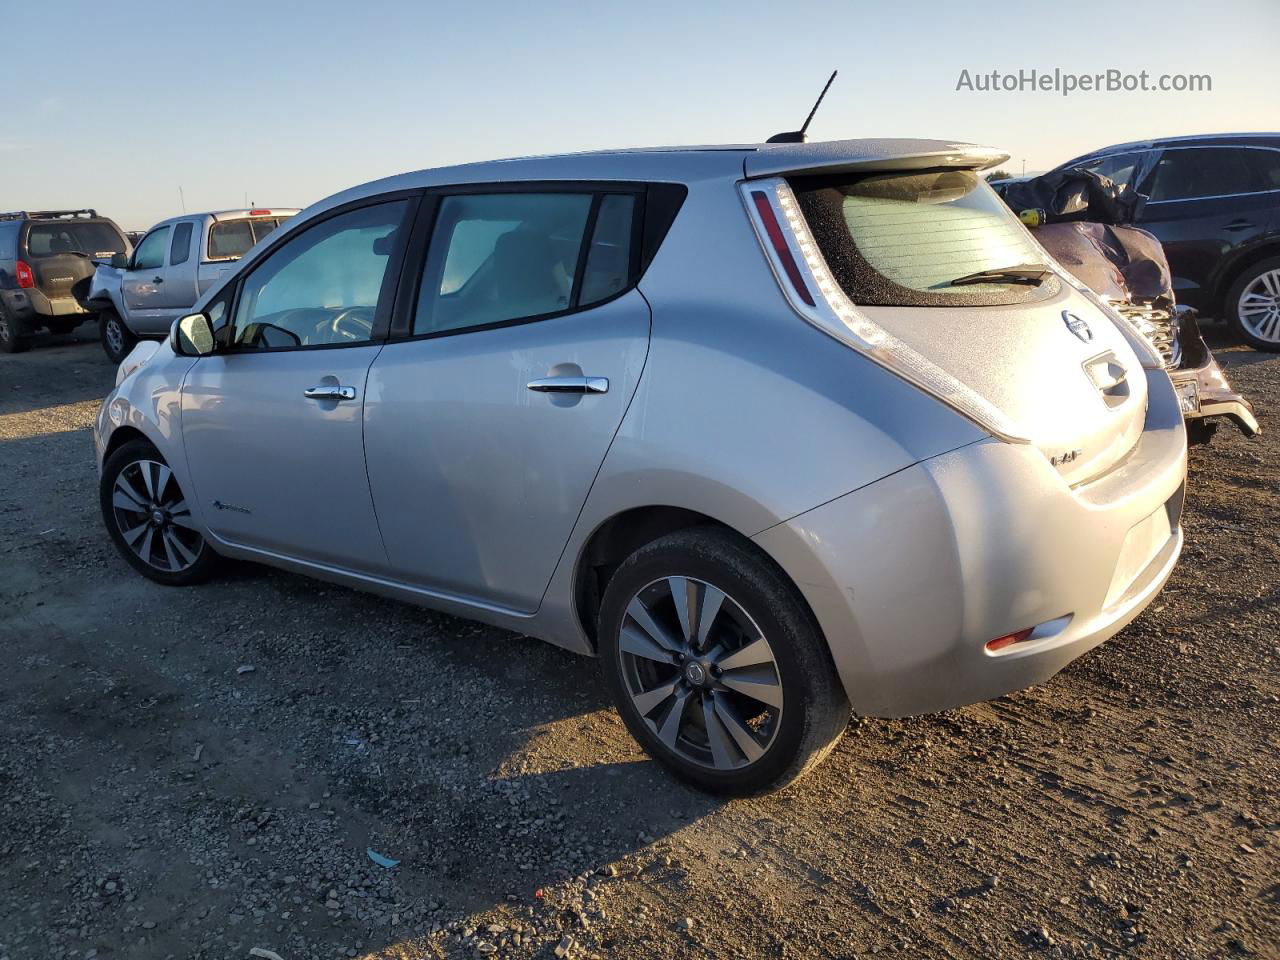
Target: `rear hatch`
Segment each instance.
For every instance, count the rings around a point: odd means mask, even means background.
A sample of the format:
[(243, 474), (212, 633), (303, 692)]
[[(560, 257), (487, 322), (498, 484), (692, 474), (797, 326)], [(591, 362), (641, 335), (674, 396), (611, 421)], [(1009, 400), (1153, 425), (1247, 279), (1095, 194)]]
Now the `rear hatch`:
[(796, 235), (796, 250), (816, 274), (813, 282), (846, 327), (859, 322), (883, 341), (870, 356), (905, 356), (927, 373), (913, 379), (945, 400), (975, 396), (971, 405), (952, 403), (963, 411), (992, 409), (1003, 428), (992, 432), (1036, 445), (1070, 485), (1100, 476), (1126, 457), (1143, 432), (1146, 403), (1146, 375), (1124, 335), (1104, 313), (1049, 268), (1041, 248), (974, 170), (944, 166), (935, 168), (819, 173), (756, 183), (771, 184)]
[(88, 298), (90, 281), (95, 271), (95, 261), (109, 260), (114, 254), (127, 252), (127, 241), (113, 222), (102, 219), (52, 219), (31, 221), (27, 224), (22, 257), (31, 268), (36, 289), (51, 300), (74, 297), (83, 302)]

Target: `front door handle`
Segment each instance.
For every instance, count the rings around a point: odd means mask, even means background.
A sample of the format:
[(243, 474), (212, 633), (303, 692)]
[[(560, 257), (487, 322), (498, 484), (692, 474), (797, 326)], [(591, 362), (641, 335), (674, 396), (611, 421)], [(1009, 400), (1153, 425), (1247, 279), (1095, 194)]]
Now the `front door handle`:
[(355, 400), (356, 396), (356, 389), (350, 386), (320, 385), (304, 389), (304, 397), (309, 399), (343, 401)]
[(558, 393), (587, 393), (598, 394), (607, 393), (609, 386), (609, 380), (603, 377), (581, 376), (554, 376), (532, 380), (527, 385), (528, 389), (535, 392)]

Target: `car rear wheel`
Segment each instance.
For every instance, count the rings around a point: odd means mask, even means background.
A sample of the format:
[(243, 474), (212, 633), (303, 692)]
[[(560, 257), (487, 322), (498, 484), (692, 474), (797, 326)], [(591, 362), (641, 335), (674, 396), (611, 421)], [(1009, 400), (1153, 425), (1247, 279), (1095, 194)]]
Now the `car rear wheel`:
[(639, 549), (619, 567), (607, 585), (600, 615), (600, 652), (607, 681), (624, 722), (647, 752), (685, 779), (711, 792), (743, 795), (777, 789), (808, 773), (827, 754), (849, 721), (849, 707), (824, 640), (807, 607), (781, 572), (748, 544), (719, 529), (699, 528), (670, 534)]
[(100, 502), (104, 520), (113, 541), (124, 559), (136, 570), (153, 581), (168, 585), (187, 585), (204, 581), (213, 571), (218, 559), (193, 522), (188, 502), (174, 474), (153, 445), (143, 440), (135, 440), (121, 446), (106, 460), (100, 483)]
[(1280, 351), (1280, 256), (1260, 262), (1248, 269), (1234, 283), (1226, 298), (1227, 316), (1230, 325), (1239, 336), (1256, 349), (1272, 352)]
[(113, 363), (120, 363), (132, 350), (138, 340), (115, 311), (108, 310), (99, 313), (99, 329), (102, 345), (107, 356)]
[(29, 339), (25, 336), (17, 323), (1, 305), (0, 307), (0, 352), (11, 353), (21, 352), (27, 349), (29, 345)]

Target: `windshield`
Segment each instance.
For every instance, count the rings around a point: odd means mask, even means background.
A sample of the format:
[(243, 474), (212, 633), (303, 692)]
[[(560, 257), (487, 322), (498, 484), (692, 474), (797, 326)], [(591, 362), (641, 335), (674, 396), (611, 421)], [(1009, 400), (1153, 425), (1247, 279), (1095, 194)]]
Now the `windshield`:
[[(871, 175), (858, 178), (813, 178), (794, 181), (792, 187), (828, 263), (852, 301), (869, 305), (954, 306), (1024, 302), (1054, 293), (1058, 283), (1050, 276), (1042, 284), (1007, 272), (1014, 268), (1028, 270), (1043, 262), (1044, 256), (1027, 231), (977, 173), (968, 169)], [(991, 280), (973, 281), (985, 272), (992, 272)]]
[(31, 223), (27, 236), (27, 253), (33, 258), (71, 253), (102, 259), (126, 251), (125, 239), (113, 225), (103, 222), (51, 222), (47, 223)]
[(256, 244), (276, 229), (285, 218), (272, 218), (268, 219), (245, 219), (217, 222), (210, 228), (208, 242), (208, 260), (223, 260), (240, 259)]

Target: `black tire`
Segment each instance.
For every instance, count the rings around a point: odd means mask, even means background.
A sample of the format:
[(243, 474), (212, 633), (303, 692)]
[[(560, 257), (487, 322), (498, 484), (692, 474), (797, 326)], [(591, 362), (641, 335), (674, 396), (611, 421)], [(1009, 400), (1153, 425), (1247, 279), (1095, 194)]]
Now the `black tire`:
[[(126, 480), (141, 494), (148, 494), (153, 486), (160, 487), (152, 501), (182, 502), (184, 497), (174, 476), (159, 484), (139, 484), (130, 468), (146, 463), (165, 465), (163, 458), (151, 443), (138, 439), (124, 444), (107, 458), (100, 482), (100, 502), (103, 519), (113, 542), (126, 562), (145, 577), (161, 584), (173, 586), (193, 585), (207, 580), (215, 570), (219, 559), (202, 535), (181, 523), (173, 524), (168, 510), (163, 524), (150, 523), (151, 533), (144, 531), (132, 539), (135, 544), (146, 546), (146, 553), (154, 559), (149, 563), (126, 539), (128, 531), (143, 529), (139, 525), (148, 522), (150, 506), (142, 510), (121, 509), (117, 502), (117, 479), (126, 471), (131, 471)], [(195, 559), (180, 569), (167, 569), (158, 565), (172, 555), (181, 563), (188, 563), (178, 547), (190, 552)], [(166, 548), (164, 534), (167, 529), (179, 542)], [(190, 519), (188, 513), (181, 519)], [(122, 524), (130, 524), (127, 529)]]
[(56, 319), (49, 321), (47, 325), (49, 330), (53, 335), (62, 336), (72, 333), (79, 326), (81, 319)]
[(110, 309), (99, 312), (99, 327), (100, 339), (105, 353), (112, 362), (118, 364), (132, 351), (138, 340), (115, 311)]
[[(744, 796), (778, 789), (805, 775), (825, 757), (849, 722), (850, 708), (819, 627), (794, 586), (774, 564), (749, 543), (722, 529), (704, 526), (667, 535), (637, 550), (616, 570), (605, 589), (599, 621), (599, 650), (606, 679), (619, 713), (631, 733), (650, 755), (686, 780), (710, 792)], [(720, 769), (691, 760), (659, 739), (657, 719), (663, 706), (647, 720), (633, 701), (625, 658), (620, 643), (624, 620), (631, 620), (628, 629), (634, 631), (637, 623), (627, 612), (629, 605), (668, 577), (682, 577), (715, 587), (728, 597), (738, 613), (744, 613), (772, 649), (771, 680), (781, 685), (781, 712), (762, 755), (751, 761), (742, 750), (733, 758), (739, 767)], [(709, 629), (736, 630), (736, 614), (731, 614), (727, 629), (722, 614)], [(657, 663), (655, 670), (675, 670), (676, 681), (687, 689), (681, 667)], [(711, 694), (700, 688), (691, 691), (694, 697), (737, 696), (732, 690)], [(702, 725), (709, 753), (711, 739)], [(685, 720), (677, 719), (677, 726), (683, 731)], [(631, 657), (631, 664), (648, 663)], [(708, 636), (704, 649), (714, 644)]]
[[(1256, 349), (1268, 352), (1280, 352), (1280, 321), (1277, 321), (1265, 337), (1250, 329), (1240, 312), (1241, 300), (1245, 292), (1266, 274), (1271, 274), (1277, 291), (1280, 292), (1280, 257), (1273, 257), (1253, 265), (1242, 273), (1231, 286), (1226, 295), (1223, 307), (1223, 314), (1230, 328), (1244, 341)], [(1276, 296), (1276, 303), (1280, 308), (1280, 296)]]
[(25, 351), (30, 346), (30, 341), (17, 321), (11, 317), (4, 307), (0, 304), (0, 352), (9, 353), (17, 353)]

